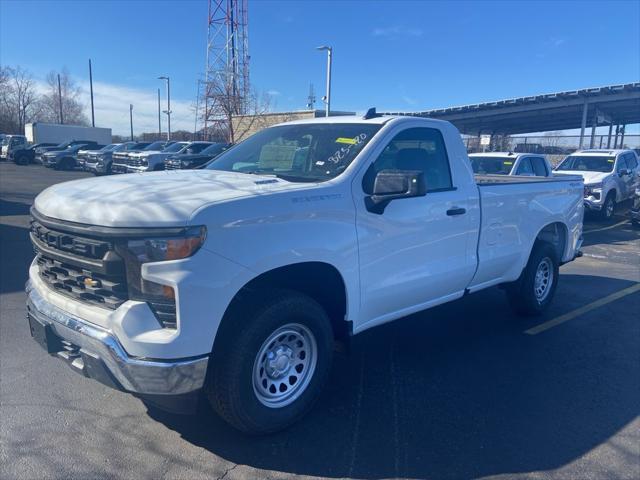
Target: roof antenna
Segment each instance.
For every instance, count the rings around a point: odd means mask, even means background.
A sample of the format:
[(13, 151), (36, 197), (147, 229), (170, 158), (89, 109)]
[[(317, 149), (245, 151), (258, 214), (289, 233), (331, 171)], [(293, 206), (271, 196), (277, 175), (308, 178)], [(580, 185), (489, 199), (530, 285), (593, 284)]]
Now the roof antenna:
[(381, 117), (383, 115), (376, 112), (376, 107), (372, 107), (371, 109), (370, 107), (362, 118), (365, 120), (366, 120), (377, 117)]

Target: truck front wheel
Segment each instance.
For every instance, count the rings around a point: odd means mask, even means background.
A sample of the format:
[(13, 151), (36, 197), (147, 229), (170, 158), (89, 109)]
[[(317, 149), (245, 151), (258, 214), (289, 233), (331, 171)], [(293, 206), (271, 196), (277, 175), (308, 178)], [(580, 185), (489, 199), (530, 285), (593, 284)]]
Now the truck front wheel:
[(606, 198), (601, 211), (600, 212), (600, 216), (601, 220), (606, 221), (611, 220), (614, 214), (615, 210), (615, 193), (610, 191)]
[(312, 406), (319, 395), (329, 373), (332, 356), (333, 338), (331, 323), (324, 309), (310, 297), (297, 292), (286, 290), (274, 290), (263, 294), (248, 307), (236, 308), (236, 313), (227, 318), (228, 324), (220, 332), (212, 354), (205, 391), (210, 402), (219, 415), (238, 430), (250, 434), (264, 434), (281, 430), (299, 420)]
[(29, 164), (29, 159), (27, 155), (23, 155), (19, 154), (15, 157), (15, 163), (19, 165), (24, 166)]
[(552, 301), (557, 285), (559, 274), (559, 266), (556, 252), (552, 245), (545, 242), (538, 242), (534, 247), (528, 262), (520, 278), (506, 289), (511, 307), (519, 314), (527, 316), (542, 314)]

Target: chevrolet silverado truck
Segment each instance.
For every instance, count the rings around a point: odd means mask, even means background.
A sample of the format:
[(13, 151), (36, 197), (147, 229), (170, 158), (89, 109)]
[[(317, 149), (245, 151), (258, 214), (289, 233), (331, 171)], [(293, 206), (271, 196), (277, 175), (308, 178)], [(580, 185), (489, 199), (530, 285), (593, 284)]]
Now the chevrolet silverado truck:
[(159, 152), (176, 142), (168, 141), (156, 141), (151, 143), (137, 144), (132, 147), (126, 149), (126, 151), (115, 152), (112, 156), (111, 168), (110, 173), (128, 173), (128, 168), (132, 161), (132, 156), (141, 153)]
[(329, 375), (334, 343), (379, 325), (492, 286), (502, 286), (513, 309), (524, 315), (540, 314), (551, 304), (559, 279), (559, 266), (578, 257), (582, 240), (583, 182), (580, 176), (536, 177), (474, 176), (459, 131), (447, 121), (378, 115), (372, 109), (363, 117), (333, 117), (288, 123), (266, 128), (224, 152), (205, 168), (77, 180), (51, 186), (36, 197), (32, 210), (31, 238), (37, 254), (29, 270), (27, 313), (32, 336), (46, 351), (68, 363), (73, 370), (165, 409), (188, 411), (198, 399), (207, 399), (222, 418), (241, 431), (256, 434), (278, 431), (300, 419), (312, 407)]
[(130, 155), (130, 160), (127, 171), (130, 173), (140, 173), (163, 170), (165, 169), (165, 159), (177, 154), (195, 154), (200, 152), (212, 144), (209, 142), (198, 141), (196, 142), (177, 142), (160, 152), (142, 152)]
[(617, 204), (633, 199), (636, 187), (640, 185), (640, 167), (636, 153), (632, 150), (605, 150), (593, 149), (578, 151), (568, 156), (556, 167), (555, 171), (560, 174), (581, 175), (584, 180), (584, 203), (587, 210), (597, 213), (603, 221), (608, 221), (613, 217)]
[(469, 155), (473, 170), (475, 174), (517, 175), (520, 176), (540, 176), (544, 177), (553, 175), (553, 171), (551, 166), (544, 155), (525, 153), (503, 152), (487, 152), (485, 153), (474, 153)]

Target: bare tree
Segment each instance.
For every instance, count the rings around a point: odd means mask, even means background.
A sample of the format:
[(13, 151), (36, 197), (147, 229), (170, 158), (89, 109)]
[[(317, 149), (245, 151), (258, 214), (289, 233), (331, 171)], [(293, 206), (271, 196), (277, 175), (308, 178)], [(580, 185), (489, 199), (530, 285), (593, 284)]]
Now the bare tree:
[(26, 70), (19, 66), (15, 68), (7, 67), (0, 69), (0, 123), (3, 131), (15, 133), (23, 133), (25, 124), (32, 121), (39, 112), (40, 106), (39, 99), (35, 89), (35, 84), (32, 75)]
[(62, 106), (62, 118), (65, 124), (85, 125), (89, 124), (87, 117), (84, 112), (84, 107), (80, 101), (81, 90), (72, 79), (66, 67), (60, 72), (60, 96), (58, 85), (58, 72), (52, 71), (48, 74), (46, 80), (48, 87), (47, 93), (42, 96), (42, 114), (39, 120), (55, 123), (60, 122), (60, 106)]
[[(203, 119), (206, 126), (205, 136), (233, 143), (241, 139), (250, 131), (254, 131), (257, 127), (256, 122), (260, 122), (262, 117), (270, 110), (271, 100), (270, 96), (266, 94), (260, 95), (248, 85), (245, 93), (237, 92), (234, 86), (234, 82), (230, 81), (225, 75), (220, 75), (205, 85), (205, 95)], [(242, 121), (236, 120), (242, 117)]]

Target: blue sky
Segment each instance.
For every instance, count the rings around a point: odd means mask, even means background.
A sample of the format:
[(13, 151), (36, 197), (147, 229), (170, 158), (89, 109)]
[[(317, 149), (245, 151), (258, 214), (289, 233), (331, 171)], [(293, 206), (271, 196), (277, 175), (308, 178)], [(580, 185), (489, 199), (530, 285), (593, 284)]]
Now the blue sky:
[[(362, 111), (373, 105), (380, 110), (418, 110), (640, 80), (640, 1), (564, 2), (422, 2), (277, 1), (249, 0), (251, 71), (252, 84), (261, 92), (272, 92), (276, 110), (295, 110), (304, 108), (310, 81), (315, 85), (318, 100), (324, 89), (326, 55), (313, 49), (322, 43), (334, 46), (333, 109)], [(128, 104), (133, 102), (137, 125), (152, 132), (155, 128), (157, 75), (166, 74), (172, 77), (173, 128), (193, 129), (193, 116), (189, 107), (195, 100), (196, 80), (202, 73), (205, 63), (207, 0), (155, 1), (64, 1), (0, 0), (0, 64), (26, 67), (41, 81), (48, 71), (66, 66), (84, 88), (88, 82), (87, 61), (93, 58), (97, 125), (112, 126), (117, 134), (128, 132)]]

